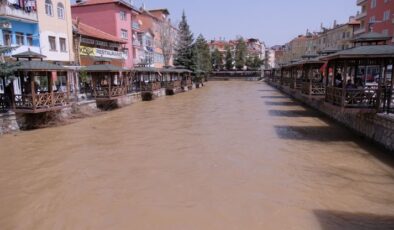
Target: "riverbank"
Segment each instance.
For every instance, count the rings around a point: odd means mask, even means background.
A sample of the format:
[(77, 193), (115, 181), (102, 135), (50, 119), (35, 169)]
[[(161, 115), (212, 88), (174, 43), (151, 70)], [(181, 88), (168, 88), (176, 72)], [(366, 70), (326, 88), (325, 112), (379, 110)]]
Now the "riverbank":
[(359, 109), (344, 109), (325, 102), (324, 96), (309, 96), (301, 93), (300, 91), (291, 89), (277, 84), (268, 83), (272, 87), (280, 91), (302, 103), (319, 111), (343, 125), (349, 128), (359, 134), (367, 138), (373, 142), (381, 146), (394, 153), (394, 117), (384, 114), (377, 114), (373, 112), (364, 111)]
[[(70, 124), (79, 120), (101, 114), (104, 111), (109, 112), (116, 109), (126, 107), (143, 101), (143, 96), (140, 92), (125, 95), (112, 101), (81, 100), (81, 101), (72, 102), (70, 106), (58, 111), (48, 112), (36, 114), (18, 114), (11, 111), (3, 113), (0, 113), (0, 135), (10, 134), (14, 134), (21, 131), (60, 126)], [(185, 93), (193, 89), (198, 89), (203, 87), (205, 83), (194, 83), (190, 89), (186, 87), (174, 93), (167, 95), (166, 89), (162, 88), (152, 92), (151, 99), (169, 96), (174, 96), (180, 93)]]

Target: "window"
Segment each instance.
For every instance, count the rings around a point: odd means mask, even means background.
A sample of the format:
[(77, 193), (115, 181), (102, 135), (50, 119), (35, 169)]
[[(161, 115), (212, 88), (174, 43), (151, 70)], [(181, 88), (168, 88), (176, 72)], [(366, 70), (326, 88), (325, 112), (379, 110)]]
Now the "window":
[(388, 30), (389, 29), (386, 29), (382, 31), (382, 35), (383, 34), (387, 36), (389, 35)]
[(60, 47), (60, 51), (63, 52), (67, 52), (66, 39), (64, 38), (59, 38)]
[(128, 39), (128, 31), (123, 29), (121, 29), (121, 38), (124, 39)]
[(372, 0), (371, 3), (371, 8), (375, 8), (377, 4), (377, 1), (376, 0)]
[(56, 38), (52, 36), (47, 37), (49, 38), (50, 50), (51, 51), (56, 51)]
[(383, 21), (388, 21), (390, 18), (390, 10), (386, 10), (384, 13), (383, 17)]
[(27, 45), (29, 46), (33, 46), (33, 35), (31, 34), (26, 34)]
[(371, 17), (369, 21), (370, 23), (374, 23), (376, 21), (376, 17), (374, 16), (372, 17)]
[(19, 45), (24, 45), (24, 34), (19, 32), (17, 32), (15, 33), (16, 37), (16, 44)]
[(53, 8), (52, 1), (50, 0), (45, 0), (45, 13), (49, 16), (53, 16)]
[(64, 19), (64, 7), (62, 3), (58, 3), (57, 8), (57, 12), (59, 20), (60, 19)]
[(124, 11), (120, 11), (119, 15), (120, 13), (120, 18), (121, 20), (126, 21), (126, 12)]
[(11, 46), (12, 42), (12, 36), (10, 31), (4, 31), (3, 29), (3, 40), (4, 46)]

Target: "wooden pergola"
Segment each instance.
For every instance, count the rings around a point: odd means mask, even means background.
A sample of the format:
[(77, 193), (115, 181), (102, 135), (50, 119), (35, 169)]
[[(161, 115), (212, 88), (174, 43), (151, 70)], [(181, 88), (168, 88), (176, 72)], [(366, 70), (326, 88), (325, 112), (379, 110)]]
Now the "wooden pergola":
[(161, 89), (162, 88), (161, 83), (162, 74), (159, 69), (151, 67), (138, 67), (134, 69), (133, 70), (133, 76), (136, 80), (136, 82), (139, 86), (139, 90), (142, 92), (153, 92)]
[(301, 90), (302, 84), (302, 68), (300, 68), (300, 65), (296, 64), (301, 60), (294, 60), (287, 64), (282, 66), (281, 68), (281, 72), (282, 76), (281, 77), (281, 85), (285, 87), (289, 87), (291, 89)]
[(338, 52), (321, 58), (322, 61), (326, 61), (327, 65), (325, 69), (325, 76), (329, 76), (326, 80), (326, 92), (325, 99), (328, 103), (345, 108), (359, 108), (375, 110), (388, 110), (392, 107), (393, 97), (392, 93), (394, 77), (393, 73), (394, 53), (394, 45), (368, 45), (366, 46), (358, 46), (354, 48)]
[(91, 77), (92, 81), (92, 89), (93, 97), (98, 101), (114, 100), (127, 94), (129, 84), (131, 84), (129, 76), (131, 71), (120, 67), (109, 64), (97, 64), (82, 68), (81, 70), (87, 73)]
[(322, 74), (321, 70), (325, 63), (317, 58), (309, 58), (298, 62), (297, 63), (302, 72), (301, 83), (301, 92), (304, 94), (312, 96), (324, 96), (325, 94), (325, 90), (323, 72)]
[(161, 86), (166, 89), (168, 95), (169, 94), (173, 94), (181, 90), (181, 78), (180, 73), (177, 69), (171, 68), (164, 68), (159, 70), (162, 74), (161, 81)]
[[(60, 110), (68, 106), (69, 106), (70, 88), (70, 84), (66, 68), (60, 65), (47, 62), (42, 60), (46, 56), (30, 51), (28, 51), (12, 56), (17, 59), (17, 65), (15, 75), (20, 85), (20, 92), (12, 92), (12, 110), (17, 113), (40, 113)], [(28, 59), (23, 61), (18, 61), (21, 59)], [(41, 59), (39, 60), (32, 60), (34, 59)]]
[(193, 86), (192, 77), (192, 71), (183, 68), (178, 70), (181, 76), (181, 85), (182, 87), (186, 87), (190, 90), (191, 90)]

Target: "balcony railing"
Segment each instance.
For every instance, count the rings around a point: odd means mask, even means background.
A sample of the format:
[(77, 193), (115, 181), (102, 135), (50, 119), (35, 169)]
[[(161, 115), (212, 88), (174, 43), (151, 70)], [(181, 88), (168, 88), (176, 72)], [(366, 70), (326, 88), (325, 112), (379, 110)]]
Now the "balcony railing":
[(127, 87), (121, 86), (111, 86), (111, 91), (109, 91), (109, 87), (104, 87), (96, 88), (94, 91), (94, 92), (93, 96), (97, 98), (108, 98), (119, 97), (127, 94)]
[(36, 11), (20, 8), (19, 9), (7, 4), (8, 3), (1, 3), (0, 6), (0, 16), (3, 17), (15, 19), (20, 19), (25, 21), (34, 22), (38, 22), (38, 19)]
[(327, 87), (326, 101), (332, 104), (349, 108), (376, 108), (377, 103), (378, 89), (370, 87), (371, 88), (357, 89), (347, 89), (343, 90), (342, 88), (331, 87)]
[(362, 28), (360, 28), (354, 31), (354, 34), (357, 35), (362, 34), (360, 33), (365, 33), (366, 32), (366, 28), (364, 27)]
[(357, 5), (359, 6), (363, 4), (369, 0), (357, 0)]
[(367, 16), (367, 12), (365, 11), (357, 14), (355, 19), (358, 20)]

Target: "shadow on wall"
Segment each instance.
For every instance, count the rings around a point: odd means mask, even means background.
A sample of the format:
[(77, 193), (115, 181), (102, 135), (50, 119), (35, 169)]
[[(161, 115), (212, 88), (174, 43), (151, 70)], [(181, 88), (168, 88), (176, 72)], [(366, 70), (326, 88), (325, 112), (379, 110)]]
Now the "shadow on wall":
[(275, 130), (279, 138), (284, 139), (292, 140), (311, 141), (331, 142), (342, 141), (353, 141), (354, 137), (348, 132), (341, 132), (341, 130), (328, 126), (274, 126)]
[(302, 104), (292, 101), (287, 101), (283, 102), (277, 101), (266, 101), (265, 104), (269, 106), (299, 106)]
[(284, 96), (277, 95), (279, 96), (261, 96), (262, 99), (290, 99), (288, 97), (283, 95)]
[(283, 117), (316, 117), (320, 118), (321, 116), (319, 113), (311, 110), (269, 110), (269, 114), (270, 116)]
[(318, 220), (321, 226), (322, 230), (390, 230), (394, 229), (394, 216), (377, 215), (373, 214), (363, 213), (353, 213), (338, 211), (319, 210), (315, 210), (314, 213)]

